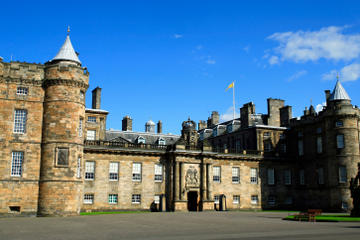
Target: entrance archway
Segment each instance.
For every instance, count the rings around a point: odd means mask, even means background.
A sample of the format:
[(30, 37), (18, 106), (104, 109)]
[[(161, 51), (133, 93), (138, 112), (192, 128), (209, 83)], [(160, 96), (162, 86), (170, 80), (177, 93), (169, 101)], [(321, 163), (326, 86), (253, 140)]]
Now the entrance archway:
[(188, 211), (197, 211), (198, 205), (197, 207), (198, 192), (196, 191), (190, 191), (187, 193), (188, 207)]

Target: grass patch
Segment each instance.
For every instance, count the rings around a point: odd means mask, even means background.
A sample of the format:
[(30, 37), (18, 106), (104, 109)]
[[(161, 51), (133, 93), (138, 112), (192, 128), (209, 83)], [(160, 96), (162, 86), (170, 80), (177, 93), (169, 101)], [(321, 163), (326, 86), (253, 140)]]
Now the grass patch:
[[(323, 222), (360, 222), (360, 217), (350, 217), (349, 215), (339, 214), (329, 214), (324, 215), (321, 215), (315, 216), (316, 221)], [(295, 217), (294, 215), (290, 215), (282, 219), (287, 220), (294, 220), (295, 222)], [(301, 221), (306, 221), (306, 219), (305, 219)]]
[(143, 213), (148, 213), (151, 211), (107, 211), (105, 212), (82, 212), (79, 214), (83, 216), (90, 215), (95, 215), (112, 214), (126, 214)]

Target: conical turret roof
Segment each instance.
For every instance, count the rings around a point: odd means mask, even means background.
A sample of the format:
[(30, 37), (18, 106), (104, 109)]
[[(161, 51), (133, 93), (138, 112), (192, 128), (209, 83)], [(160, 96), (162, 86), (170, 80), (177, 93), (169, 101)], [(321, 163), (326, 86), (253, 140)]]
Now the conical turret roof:
[(339, 80), (337, 80), (335, 87), (332, 93), (329, 98), (330, 101), (341, 100), (348, 100), (350, 101), (351, 99), (343, 87)]
[(52, 61), (61, 60), (72, 61), (81, 64), (81, 63), (72, 45), (69, 35), (68, 34), (64, 43), (57, 54), (52, 60)]

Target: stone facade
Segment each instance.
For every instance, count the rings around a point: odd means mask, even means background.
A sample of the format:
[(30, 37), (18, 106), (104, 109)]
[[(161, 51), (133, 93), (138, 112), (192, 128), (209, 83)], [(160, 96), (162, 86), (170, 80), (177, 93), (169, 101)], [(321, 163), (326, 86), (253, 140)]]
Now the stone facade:
[[(122, 131), (106, 130), (106, 119), (109, 112), (101, 109), (101, 87), (93, 90), (92, 108), (85, 108), (85, 96), (89, 82), (89, 73), (81, 64), (71, 46), (72, 55), (68, 58), (67, 52), (61, 52), (52, 60), (44, 64), (37, 64), (0, 61), (0, 171), (0, 215), (76, 215), (83, 211), (137, 210), (169, 211), (195, 211), (274, 208), (289, 209), (319, 208), (338, 211), (351, 209), (349, 179), (356, 176), (359, 157), (360, 110), (349, 103), (349, 98), (334, 97), (326, 90), (327, 107), (317, 114), (312, 106), (304, 111), (304, 117), (292, 119), (291, 106), (284, 106), (284, 100), (268, 98), (268, 114), (256, 114), (254, 102), (246, 103), (241, 109), (241, 118), (219, 123), (219, 113), (214, 110), (207, 121), (200, 121), (197, 128), (196, 123), (190, 119), (183, 121), (181, 135), (162, 134), (162, 121), (158, 122), (157, 133), (153, 121), (151, 131), (141, 133), (132, 131), (132, 119), (128, 116), (124, 117)], [(63, 45), (69, 48), (70, 38)]]

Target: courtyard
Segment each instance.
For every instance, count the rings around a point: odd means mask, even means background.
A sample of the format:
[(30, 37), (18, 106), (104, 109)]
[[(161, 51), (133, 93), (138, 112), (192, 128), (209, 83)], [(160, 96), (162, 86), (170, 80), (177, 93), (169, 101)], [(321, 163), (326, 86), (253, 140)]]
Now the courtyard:
[(32, 217), (6, 218), (0, 218), (0, 240), (13, 240), (20, 239), (33, 240), (50, 239), (54, 240), (61, 239), (70, 239), (74, 240), (87, 239), (167, 239), (171, 240), (180, 239), (280, 239), (359, 239), (360, 233), (360, 223), (352, 222), (344, 223), (318, 222), (314, 223), (306, 222), (285, 221), (281, 219), (290, 213), (284, 212), (232, 212), (190, 212), (144, 213), (111, 214), (69, 217), (56, 217), (36, 218)]

